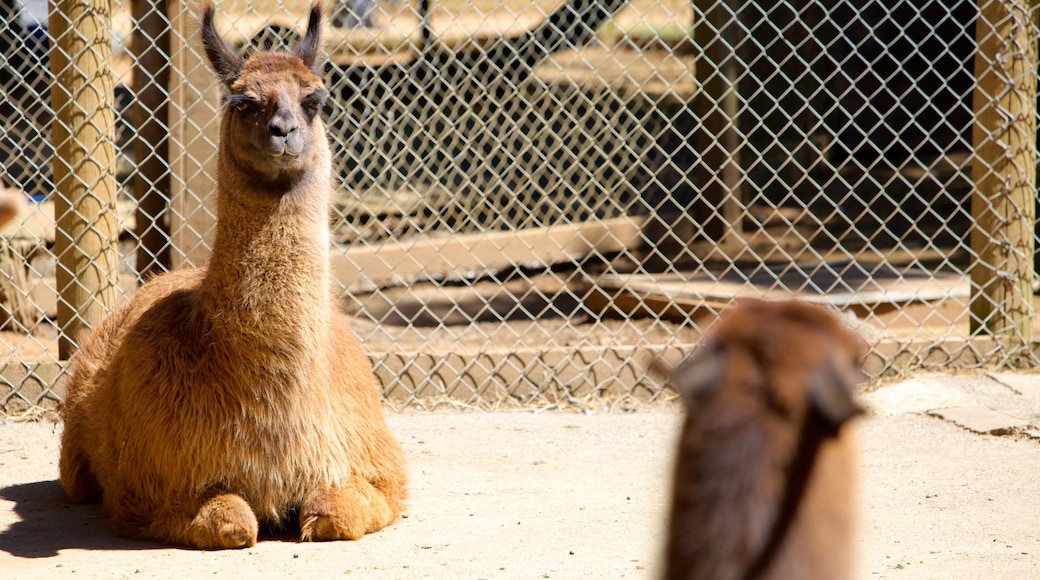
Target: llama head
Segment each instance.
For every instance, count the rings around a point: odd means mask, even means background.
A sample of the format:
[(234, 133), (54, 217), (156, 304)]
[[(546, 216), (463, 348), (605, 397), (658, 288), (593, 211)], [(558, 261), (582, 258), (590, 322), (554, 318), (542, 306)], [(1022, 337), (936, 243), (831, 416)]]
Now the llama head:
[(209, 3), (202, 12), (201, 35), (207, 58), (227, 92), (221, 139), (233, 162), (249, 173), (277, 181), (303, 172), (314, 163), (316, 155), (328, 149), (320, 114), (327, 95), (322, 78), (321, 40), (322, 8), (317, 4), (311, 7), (306, 34), (290, 52), (262, 51), (246, 55), (230, 46), (216, 31), (213, 21), (215, 8)]
[(672, 381), (679, 390), (688, 408), (703, 407), (706, 402), (721, 396), (729, 400), (759, 401), (751, 406), (763, 406), (768, 413), (782, 420), (800, 422), (811, 413), (829, 430), (835, 433), (849, 419), (863, 412), (853, 397), (853, 389), (862, 379), (860, 367), (866, 348), (865, 341), (821, 307), (795, 302), (776, 303), (748, 301), (726, 312), (711, 335), (700, 348), (675, 368)]

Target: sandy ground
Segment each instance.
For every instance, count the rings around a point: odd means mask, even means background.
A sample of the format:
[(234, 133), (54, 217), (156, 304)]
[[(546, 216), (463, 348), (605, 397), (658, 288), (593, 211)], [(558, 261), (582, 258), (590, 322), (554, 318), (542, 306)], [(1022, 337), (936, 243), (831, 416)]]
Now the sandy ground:
[[(487, 414), (400, 414), (389, 417), (407, 451), (412, 475), (412, 499), (405, 519), (360, 541), (301, 545), (288, 538), (263, 538), (257, 546), (241, 551), (205, 552), (171, 548), (112, 537), (97, 506), (66, 506), (55, 474), (60, 426), (43, 423), (0, 423), (0, 578), (338, 577), (389, 578), (653, 578), (657, 574), (672, 452), (679, 416), (674, 409), (656, 409), (624, 414), (578, 414), (523, 412)], [(858, 425), (862, 443), (863, 517), (858, 578), (1040, 578), (1040, 492), (1040, 443), (1028, 433), (1040, 420), (1036, 375), (919, 376), (863, 395), (873, 414)], [(993, 429), (1004, 436), (977, 433), (934, 415), (947, 407), (996, 414), (1015, 426)]]

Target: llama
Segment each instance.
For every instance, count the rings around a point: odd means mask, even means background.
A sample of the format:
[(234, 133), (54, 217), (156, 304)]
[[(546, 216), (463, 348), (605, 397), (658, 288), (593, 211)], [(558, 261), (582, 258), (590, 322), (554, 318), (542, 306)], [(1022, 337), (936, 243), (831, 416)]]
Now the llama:
[(9, 188), (0, 183), (0, 227), (14, 220), (24, 209), (27, 204), (25, 194), (17, 188)]
[(724, 312), (716, 328), (699, 348), (671, 372), (672, 383), (680, 393), (687, 411), (680, 435), (674, 476), (672, 508), (664, 578), (730, 580), (761, 578), (786, 579), (848, 579), (852, 572), (855, 518), (857, 452), (847, 421), (862, 412), (851, 391), (859, 381), (864, 342), (822, 308), (792, 301), (779, 303), (745, 301)]
[(276, 529), (298, 518), (301, 541), (355, 539), (389, 525), (402, 511), (406, 486), (402, 451), (386, 425), (371, 364), (334, 301), (329, 266), (329, 217), (332, 173), (329, 148), (320, 114), (325, 95), (321, 72), (321, 6), (312, 6), (306, 33), (291, 53), (267, 51), (244, 56), (233, 50), (214, 30), (214, 6), (206, 5), (201, 15), (201, 34), (208, 59), (229, 94), (221, 119), (217, 182), (218, 225), (213, 254), (206, 268), (179, 270), (153, 278), (84, 340), (74, 359), (64, 412), (59, 476), (68, 499), (75, 503), (101, 501), (117, 534), (204, 549), (240, 548), (255, 544), (260, 525)]

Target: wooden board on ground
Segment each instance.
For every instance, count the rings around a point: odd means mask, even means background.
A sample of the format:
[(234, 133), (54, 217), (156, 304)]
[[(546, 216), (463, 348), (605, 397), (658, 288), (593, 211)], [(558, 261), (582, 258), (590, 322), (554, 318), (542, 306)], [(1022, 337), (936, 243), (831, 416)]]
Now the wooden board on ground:
[(637, 246), (642, 243), (641, 231), (644, 218), (624, 217), (541, 228), (417, 239), (381, 244), (377, 246), (349, 248), (343, 253), (334, 253), (332, 260), (333, 276), (347, 286), (348, 291), (369, 290), (377, 287), (404, 284), (423, 277), (434, 279), (449, 278), (471, 278), (506, 267), (521, 266), (543, 267), (550, 264), (579, 260), (592, 253), (608, 254)]
[(592, 279), (600, 291), (597, 306), (630, 313), (634, 310), (650, 311), (666, 317), (688, 317), (705, 308), (715, 310), (724, 307), (734, 300), (750, 298), (772, 300), (796, 299), (829, 305), (863, 315), (878, 309), (887, 310), (894, 306), (923, 302), (937, 303), (951, 299), (965, 302), (970, 292), (970, 282), (966, 276), (949, 273), (930, 272), (918, 266), (897, 268), (885, 263), (866, 263), (847, 260), (838, 262), (822, 262), (807, 270), (805, 265), (760, 264), (746, 267), (733, 266), (720, 272), (705, 269), (689, 272), (657, 274), (605, 274)]

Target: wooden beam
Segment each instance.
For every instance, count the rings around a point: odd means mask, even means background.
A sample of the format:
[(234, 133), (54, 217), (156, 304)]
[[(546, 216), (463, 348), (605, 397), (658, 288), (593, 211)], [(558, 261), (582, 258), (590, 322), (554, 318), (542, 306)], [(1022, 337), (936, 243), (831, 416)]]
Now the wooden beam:
[(694, 0), (694, 43), (703, 49), (696, 63), (695, 72), (699, 90), (694, 95), (695, 111), (702, 121), (701, 129), (695, 133), (701, 162), (693, 176), (702, 199), (693, 213), (701, 222), (700, 229), (720, 254), (712, 258), (732, 259), (743, 253), (746, 247), (741, 225), (744, 208), (744, 201), (741, 186), (743, 170), (740, 157), (741, 138), (738, 113), (740, 106), (738, 83), (741, 70), (736, 47), (740, 41), (736, 10), (731, 0)]
[(136, 234), (139, 244), (136, 254), (137, 273), (143, 281), (150, 276), (168, 270), (170, 266), (170, 235), (168, 219), (170, 195), (169, 144), (169, 128), (170, 30), (167, 18), (167, 0), (131, 0), (134, 26), (131, 46), (135, 64), (133, 79), (134, 98), (133, 117), (135, 132), (134, 154), (135, 160), (134, 189), (138, 214)]
[(623, 217), (541, 228), (451, 236), (446, 238), (385, 243), (377, 246), (351, 248), (341, 254), (335, 253), (332, 259), (332, 274), (350, 290), (405, 284), (420, 277), (447, 278), (485, 272), (517, 265), (539, 266), (576, 260), (593, 253), (608, 254), (643, 244), (641, 233), (644, 217)]

